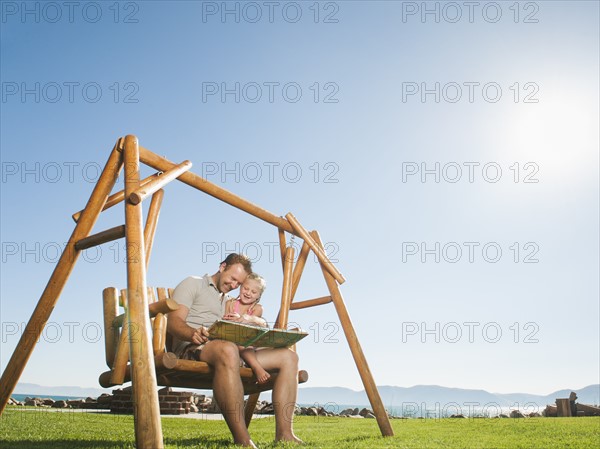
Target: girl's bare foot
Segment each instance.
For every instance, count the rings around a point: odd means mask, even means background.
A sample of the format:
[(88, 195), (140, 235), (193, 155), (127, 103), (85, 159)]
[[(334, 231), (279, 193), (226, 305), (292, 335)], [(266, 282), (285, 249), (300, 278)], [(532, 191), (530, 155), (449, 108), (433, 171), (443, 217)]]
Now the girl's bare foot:
[(270, 378), (270, 374), (261, 367), (257, 367), (255, 370), (255, 375), (257, 379), (257, 383), (259, 384), (263, 384), (267, 382)]

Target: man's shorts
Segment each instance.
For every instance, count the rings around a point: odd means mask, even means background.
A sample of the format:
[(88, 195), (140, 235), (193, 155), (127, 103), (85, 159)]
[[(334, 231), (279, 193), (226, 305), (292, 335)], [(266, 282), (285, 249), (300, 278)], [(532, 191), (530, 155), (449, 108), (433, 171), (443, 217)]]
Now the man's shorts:
[(200, 361), (200, 353), (202, 349), (205, 345), (205, 343), (199, 345), (191, 343), (185, 346), (176, 354), (178, 358), (186, 360)]
[[(191, 343), (185, 346), (181, 350), (176, 353), (177, 357), (184, 360), (200, 361), (200, 355), (201, 351), (206, 344), (204, 343), (199, 345)], [(248, 367), (244, 360), (240, 358), (240, 367)]]

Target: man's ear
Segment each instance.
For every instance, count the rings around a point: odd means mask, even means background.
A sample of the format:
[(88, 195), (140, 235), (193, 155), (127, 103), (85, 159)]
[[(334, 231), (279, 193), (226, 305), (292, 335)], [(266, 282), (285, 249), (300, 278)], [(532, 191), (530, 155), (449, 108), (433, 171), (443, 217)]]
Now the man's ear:
[(221, 273), (225, 271), (226, 266), (225, 262), (224, 262), (220, 264), (219, 268), (219, 272)]

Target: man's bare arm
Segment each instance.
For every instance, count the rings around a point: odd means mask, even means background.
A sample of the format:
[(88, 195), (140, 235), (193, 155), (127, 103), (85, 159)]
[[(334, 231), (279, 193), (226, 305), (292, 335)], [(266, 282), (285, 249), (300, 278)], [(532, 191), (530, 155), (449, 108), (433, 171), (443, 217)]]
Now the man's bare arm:
[(188, 308), (180, 304), (177, 310), (169, 313), (167, 331), (179, 340), (191, 342), (195, 344), (201, 344), (208, 341), (208, 330), (202, 326), (200, 328), (196, 329), (187, 324), (186, 319), (189, 312)]

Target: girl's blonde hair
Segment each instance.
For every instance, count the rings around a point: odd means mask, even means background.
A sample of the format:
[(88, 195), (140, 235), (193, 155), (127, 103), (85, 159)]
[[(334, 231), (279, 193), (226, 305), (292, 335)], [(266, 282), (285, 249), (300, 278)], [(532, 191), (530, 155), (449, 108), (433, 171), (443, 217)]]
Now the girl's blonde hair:
[(261, 291), (260, 295), (261, 295), (257, 301), (261, 299), (260, 298), (264, 292), (266, 288), (266, 281), (263, 277), (258, 274), (254, 272), (251, 272), (246, 278), (244, 282), (248, 280), (253, 280), (258, 282), (260, 286)]

